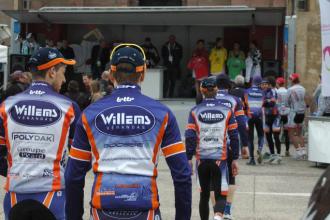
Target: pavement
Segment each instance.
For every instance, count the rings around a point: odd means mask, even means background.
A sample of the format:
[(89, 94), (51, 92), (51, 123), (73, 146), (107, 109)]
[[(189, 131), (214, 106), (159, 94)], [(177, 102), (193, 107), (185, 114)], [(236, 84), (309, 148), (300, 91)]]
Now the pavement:
[[(316, 168), (314, 163), (306, 161), (296, 161), (288, 157), (284, 157), (281, 165), (268, 165), (246, 166), (246, 160), (239, 160), (239, 174), (236, 180), (238, 189), (234, 199), (232, 212), (235, 219), (240, 220), (276, 220), (280, 219), (291, 220), (296, 220), (300, 219), (306, 209), (310, 194), (317, 180), (324, 171), (324, 169)], [(174, 198), (174, 190), (170, 173), (165, 161), (162, 156), (159, 163), (158, 171), (159, 175), (157, 180), (158, 184), (162, 217), (165, 220), (173, 220), (175, 215)], [(183, 131), (187, 118), (187, 109), (193, 105), (193, 101), (179, 101), (170, 105), (178, 119), (180, 130)], [(93, 177), (92, 173), (89, 173), (86, 178), (85, 195), (85, 212), (84, 219), (89, 220), (89, 200)], [(199, 192), (195, 183), (195, 176), (193, 176), (193, 191), (192, 220), (200, 220), (198, 212)], [(3, 208), (1, 205), (0, 210), (0, 219), (4, 219)], [(3, 188), (0, 192), (0, 201), (3, 201), (4, 193)], [(4, 186), (4, 178), (0, 176), (0, 186)]]

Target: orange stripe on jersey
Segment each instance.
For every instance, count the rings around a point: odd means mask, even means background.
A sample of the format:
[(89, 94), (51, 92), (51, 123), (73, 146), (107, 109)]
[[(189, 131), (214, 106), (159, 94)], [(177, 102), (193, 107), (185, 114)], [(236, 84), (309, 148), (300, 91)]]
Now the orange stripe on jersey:
[(0, 145), (6, 145), (6, 140), (1, 138), (0, 139)]
[(149, 210), (147, 220), (154, 220), (154, 216), (155, 212), (154, 210)]
[(16, 193), (14, 192), (10, 192), (11, 206), (12, 207), (16, 205), (17, 203)]
[[(3, 103), (0, 108), (0, 113), (3, 119), (3, 124), (5, 132), (5, 137), (8, 137), (8, 118), (7, 114), (5, 110), (5, 104)], [(6, 148), (7, 146), (7, 151), (8, 169), (8, 174), (10, 171), (11, 166), (12, 168), (12, 161), (11, 148), (10, 143), (8, 138), (5, 140)], [(10, 175), (7, 175), (6, 183), (5, 186), (5, 190), (8, 191), (9, 191), (10, 179)]]
[(240, 110), (235, 112), (235, 116), (244, 116), (245, 114), (243, 110)]
[(163, 153), (166, 158), (176, 154), (181, 153), (186, 151), (184, 144), (181, 142), (179, 142), (165, 147), (163, 148), (162, 149)]
[(196, 125), (194, 124), (188, 124), (186, 127), (187, 131), (189, 129), (195, 130), (196, 132)]
[(157, 158), (160, 147), (165, 131), (166, 125), (167, 127), (168, 119), (169, 115), (167, 113), (162, 123), (158, 133), (154, 147), (152, 159), (152, 161), (154, 164), (153, 177), (151, 178), (151, 182), (152, 200), (152, 208), (155, 209), (159, 207), (158, 196), (158, 191), (156, 182), (156, 178), (158, 174), (157, 170), (156, 163)]
[[(199, 144), (199, 136), (198, 134), (197, 136), (197, 140), (196, 153), (195, 158), (196, 156), (196, 160), (200, 160), (200, 157), (199, 153), (200, 149)], [(194, 118), (196, 127), (196, 132), (199, 134), (200, 133), (200, 129), (198, 124), (197, 121), (198, 121), (196, 116), (194, 112), (191, 113), (193, 118)]]
[(223, 141), (224, 139), (223, 146), (222, 155), (221, 160), (226, 160), (227, 158), (227, 132), (229, 124), (229, 121), (232, 115), (232, 113), (233, 112), (229, 111), (226, 121), (225, 125), (224, 134)]
[(102, 179), (103, 173), (99, 173), (96, 175), (98, 175), (96, 179), (94, 191), (93, 195), (92, 202), (93, 207), (97, 209), (101, 209), (101, 198), (100, 191)]
[(235, 124), (232, 124), (228, 126), (228, 130), (233, 130), (238, 128), (238, 127), (237, 123), (233, 123)]
[(73, 139), (70, 138), (69, 141), (69, 146), (71, 146), (73, 142)]
[(70, 153), (70, 157), (72, 157), (74, 159), (81, 160), (89, 162), (91, 159), (91, 152), (86, 151), (76, 148), (72, 146), (71, 145)]
[(53, 197), (55, 193), (54, 191), (50, 192), (47, 193), (43, 202), (43, 205), (47, 207), (48, 208), (50, 207)]
[(61, 180), (60, 167), (60, 163), (62, 156), (65, 144), (66, 144), (68, 132), (70, 126), (71, 120), (74, 116), (74, 110), (72, 104), (65, 115), (64, 122), (63, 121), (62, 131), (58, 148), (56, 156), (56, 160), (55, 158), (54, 163), (53, 171), (54, 177), (52, 185), (52, 189), (53, 191), (57, 191), (61, 189)]
[(92, 207), (92, 212), (93, 220), (100, 220), (97, 212), (97, 209), (93, 208)]
[(93, 170), (94, 172), (98, 172), (98, 166), (99, 154), (97, 149), (95, 140), (91, 129), (89, 125), (86, 117), (84, 113), (82, 115), (82, 121), (85, 128), (85, 129), (89, 142), (90, 143), (92, 152), (95, 158), (95, 163), (93, 165)]

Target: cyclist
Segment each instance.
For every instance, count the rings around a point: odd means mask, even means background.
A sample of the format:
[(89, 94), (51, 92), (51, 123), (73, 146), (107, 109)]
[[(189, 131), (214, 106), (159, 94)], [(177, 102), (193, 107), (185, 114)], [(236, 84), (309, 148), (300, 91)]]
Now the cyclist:
[(262, 152), (264, 141), (263, 123), (262, 110), (262, 106), (264, 97), (263, 92), (260, 87), (262, 79), (260, 76), (254, 76), (252, 82), (252, 87), (246, 90), (246, 95), (248, 102), (249, 107), (248, 112), (248, 124), (249, 130), (248, 128), (249, 143), (250, 161), (246, 164), (251, 165), (256, 165), (254, 157), (254, 128), (256, 129), (258, 138), (258, 146), (257, 151), (258, 157), (257, 159), (258, 163), (262, 163)]
[(278, 103), (279, 113), (281, 117), (281, 122), (283, 129), (283, 133), (285, 141), (286, 150), (285, 154), (286, 156), (290, 156), (289, 150), (290, 144), (288, 132), (287, 121), (288, 123), (288, 115), (290, 111), (290, 110), (287, 105), (286, 107), (287, 101), (287, 90), (285, 87), (285, 80), (283, 77), (279, 77), (276, 79), (277, 89)]
[[(280, 137), (280, 116), (278, 111), (277, 100), (277, 94), (274, 87), (276, 83), (274, 77), (268, 77), (261, 82), (264, 93), (263, 110), (263, 127), (269, 147), (270, 151), (270, 155), (267, 155), (264, 162), (268, 162), (274, 164), (279, 164), (282, 159), (280, 155), (281, 153), (281, 145), (279, 135)], [(274, 143), (274, 139), (275, 141), (276, 150), (277, 154), (275, 154)]]
[(94, 103), (85, 109), (78, 121), (65, 175), (67, 200), (66, 205), (67, 218), (71, 220), (81, 220), (83, 215), (83, 204), (85, 175), (91, 167), (95, 176), (91, 199), (91, 218), (95, 220), (122, 220), (126, 219), (135, 220), (157, 220), (161, 219), (159, 207), (158, 192), (156, 181), (157, 175), (157, 166), (161, 150), (171, 171), (175, 190), (176, 220), (189, 220), (191, 215), (191, 172), (187, 158), (185, 149), (175, 117), (169, 109), (155, 100), (141, 94), (140, 84), (144, 78), (146, 70), (146, 60), (143, 50), (138, 45), (130, 44), (121, 44), (114, 48), (111, 57), (111, 71), (110, 78), (116, 88), (110, 95)]
[[(242, 152), (247, 152), (241, 156), (248, 155), (248, 140), (246, 127), (246, 121), (242, 103), (240, 99), (235, 96), (229, 94), (228, 92), (231, 88), (231, 82), (229, 78), (226, 74), (219, 74), (216, 79), (218, 90), (216, 98), (220, 103), (230, 108), (233, 112), (237, 121), (238, 127), (239, 137), (242, 144)], [(229, 171), (229, 190), (227, 198), (227, 202), (225, 212), (225, 218), (231, 219), (231, 207), (233, 200), (234, 194), (236, 190), (235, 182), (235, 178), (232, 174), (231, 169)], [(230, 168), (232, 160), (231, 154), (229, 154), (228, 159), (228, 167)], [(229, 152), (231, 149), (229, 147)]]
[(76, 122), (80, 114), (78, 105), (62, 95), (58, 94), (62, 85), (65, 81), (65, 74), (66, 66), (75, 64), (75, 60), (66, 60), (63, 56), (57, 49), (47, 48), (40, 48), (30, 59), (28, 65), (33, 77), (33, 82), (29, 88), (23, 92), (10, 97), (3, 102), (0, 109), (0, 132), (2, 147), (7, 146), (8, 172), (7, 179), (5, 187), (6, 193), (4, 201), (4, 210), (6, 219), (66, 219), (64, 209), (65, 200), (64, 189), (64, 171), (66, 163), (66, 159), (67, 147), (72, 140)]
[[(201, 220), (209, 220), (209, 214), (210, 185), (212, 185), (215, 193), (214, 220), (222, 220), (226, 204), (226, 194), (228, 190), (228, 169), (227, 160), (230, 155), (232, 158), (231, 168), (233, 176), (237, 176), (238, 168), (237, 160), (239, 156), (238, 138), (237, 131), (237, 125), (234, 114), (231, 109), (225, 106), (215, 99), (217, 93), (216, 80), (212, 77), (203, 80), (201, 84), (201, 91), (204, 97), (203, 102), (192, 109), (189, 115), (187, 129), (185, 134), (188, 159), (191, 160), (196, 150), (196, 164), (199, 183), (201, 188), (199, 208), (200, 216)], [(227, 146), (227, 135), (229, 137), (231, 152)]]
[(288, 102), (287, 104), (290, 108), (290, 112), (288, 118), (288, 124), (290, 141), (292, 142), (296, 150), (294, 157), (297, 159), (304, 159), (306, 156), (306, 150), (304, 144), (304, 138), (302, 132), (303, 124), (305, 116), (306, 107), (305, 96), (306, 91), (304, 87), (300, 83), (300, 75), (297, 73), (292, 73), (289, 78), (292, 84), (292, 85), (288, 90)]

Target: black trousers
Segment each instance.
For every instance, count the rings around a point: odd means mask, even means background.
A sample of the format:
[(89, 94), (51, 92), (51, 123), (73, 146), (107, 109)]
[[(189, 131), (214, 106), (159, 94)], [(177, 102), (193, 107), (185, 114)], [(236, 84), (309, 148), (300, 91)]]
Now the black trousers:
[(253, 159), (254, 157), (254, 128), (256, 128), (258, 137), (258, 148), (261, 152), (263, 146), (264, 138), (263, 125), (262, 118), (260, 117), (253, 117), (248, 120), (248, 124), (249, 130), (248, 129), (249, 144), (250, 158)]
[(180, 67), (178, 66), (168, 66), (165, 68), (167, 68), (164, 72), (164, 81), (163, 96), (166, 98), (168, 93), (168, 97), (172, 98), (174, 94), (174, 92), (176, 80), (180, 78)]
[(220, 169), (215, 160), (201, 160), (198, 166), (198, 175), (201, 188), (199, 208), (200, 216), (201, 220), (209, 220), (209, 207), (210, 189), (210, 185), (214, 186), (214, 191), (216, 203), (214, 207), (214, 213), (218, 212), (220, 213), (224, 213), (226, 202), (226, 197), (221, 194), (221, 173)]

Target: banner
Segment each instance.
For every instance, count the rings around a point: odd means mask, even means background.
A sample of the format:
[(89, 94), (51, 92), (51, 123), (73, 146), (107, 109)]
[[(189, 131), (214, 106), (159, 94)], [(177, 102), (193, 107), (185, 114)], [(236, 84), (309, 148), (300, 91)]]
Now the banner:
[(322, 48), (322, 95), (325, 96), (330, 96), (330, 12), (330, 0), (319, 0), (320, 6), (321, 26)]

